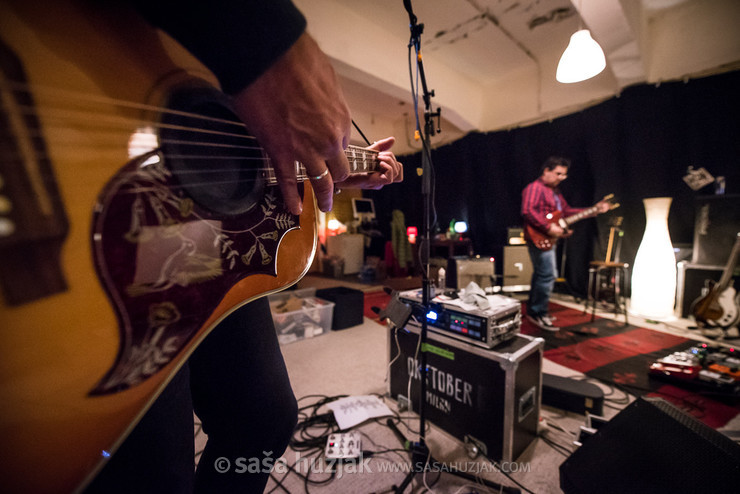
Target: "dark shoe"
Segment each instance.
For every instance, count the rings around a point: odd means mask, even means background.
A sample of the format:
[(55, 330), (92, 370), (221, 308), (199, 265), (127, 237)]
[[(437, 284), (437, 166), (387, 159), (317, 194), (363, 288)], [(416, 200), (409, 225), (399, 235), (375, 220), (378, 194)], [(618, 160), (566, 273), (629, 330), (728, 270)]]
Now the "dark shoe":
[(547, 331), (556, 332), (561, 328), (555, 327), (550, 317), (546, 315), (538, 316), (531, 315), (527, 314), (527, 319), (531, 321), (535, 325), (541, 329)]

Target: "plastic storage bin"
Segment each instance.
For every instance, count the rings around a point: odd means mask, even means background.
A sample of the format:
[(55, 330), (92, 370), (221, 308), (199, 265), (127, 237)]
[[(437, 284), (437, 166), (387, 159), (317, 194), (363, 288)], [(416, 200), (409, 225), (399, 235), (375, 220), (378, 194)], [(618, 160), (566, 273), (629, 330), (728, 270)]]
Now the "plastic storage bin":
[(310, 295), (316, 292), (314, 288), (304, 290), (297, 290), (279, 293), (268, 297), (270, 304), (273, 320), (280, 344), (284, 345), (307, 338), (318, 336), (331, 329), (334, 307), (334, 303)]

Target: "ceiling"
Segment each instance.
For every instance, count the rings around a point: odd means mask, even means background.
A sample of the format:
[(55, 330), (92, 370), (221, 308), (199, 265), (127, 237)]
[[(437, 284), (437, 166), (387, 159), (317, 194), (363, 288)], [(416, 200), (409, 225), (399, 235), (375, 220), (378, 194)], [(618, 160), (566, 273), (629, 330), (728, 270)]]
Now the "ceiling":
[[(740, 0), (510, 0), (411, 0), (410, 4), (419, 25), (423, 25), (420, 41), (425, 84), (435, 93), (431, 100), (431, 111), (441, 110), (441, 131), (431, 138), (434, 146), (455, 140), (470, 132), (502, 130), (532, 124), (574, 112), (618, 95), (622, 89), (634, 84), (684, 80), (740, 68)], [(418, 151), (420, 144), (413, 139), (417, 113), (424, 128), (424, 101), (418, 99), (418, 112), (414, 111), (409, 64), (410, 18), (402, 0), (293, 0), (308, 18), (309, 31), (330, 57), (341, 82), (355, 122), (370, 141), (390, 135), (397, 136), (396, 154)], [(572, 34), (585, 27), (604, 50), (608, 68), (589, 81), (564, 85), (555, 80), (556, 65)], [(422, 80), (414, 67), (414, 85), (423, 93)], [(355, 131), (353, 142), (361, 142), (360, 135)]]

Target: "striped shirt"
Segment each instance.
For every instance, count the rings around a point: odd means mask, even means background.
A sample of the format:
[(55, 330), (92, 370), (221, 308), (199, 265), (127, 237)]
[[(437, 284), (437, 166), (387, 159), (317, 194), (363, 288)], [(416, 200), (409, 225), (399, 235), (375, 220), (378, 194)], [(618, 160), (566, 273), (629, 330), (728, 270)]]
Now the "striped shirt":
[[(530, 225), (541, 232), (546, 234), (549, 221), (546, 216), (548, 214), (558, 210), (562, 211), (564, 217), (578, 213), (583, 208), (574, 208), (569, 205), (558, 188), (553, 189), (544, 184), (540, 178), (539, 178), (526, 186), (522, 193), (522, 203), (521, 214), (525, 225)], [(525, 237), (527, 236), (525, 227)]]

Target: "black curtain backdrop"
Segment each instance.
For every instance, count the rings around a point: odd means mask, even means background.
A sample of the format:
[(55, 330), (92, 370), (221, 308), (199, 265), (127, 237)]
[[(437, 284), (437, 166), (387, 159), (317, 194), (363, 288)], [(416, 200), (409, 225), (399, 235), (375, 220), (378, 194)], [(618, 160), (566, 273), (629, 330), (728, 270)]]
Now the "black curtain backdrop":
[[(704, 167), (715, 176), (726, 176), (726, 194), (740, 194), (740, 70), (721, 75), (681, 82), (633, 86), (622, 91), (621, 95), (586, 110), (547, 122), (515, 130), (472, 134), (432, 151), (436, 187), (435, 202), (437, 231), (445, 231), (452, 219), (467, 220), (475, 253), (501, 260), (509, 227), (521, 226), (520, 210), (522, 189), (539, 175), (540, 166), (549, 155), (565, 156), (572, 161), (568, 179), (560, 186), (569, 204), (578, 207), (590, 206), (609, 193), (614, 193), (621, 207), (594, 219), (583, 220), (575, 226), (575, 233), (566, 243), (565, 276), (571, 288), (580, 295), (585, 294), (589, 261), (605, 257), (610, 221), (616, 216), (623, 217), (622, 261), (632, 264), (644, 232), (645, 217), (642, 199), (652, 197), (673, 197), (669, 218), (669, 230), (674, 244), (693, 243), (695, 197), (715, 193), (712, 185), (695, 192), (682, 180), (689, 166)], [(374, 198), (379, 225), (388, 233), (392, 210), (404, 211), (407, 225), (421, 226), (423, 215), (421, 180), (416, 171), (421, 165), (421, 153), (400, 157), (405, 171), (404, 182), (376, 191), (365, 191), (365, 196)], [(497, 272), (501, 272), (502, 262), (497, 262)]]

